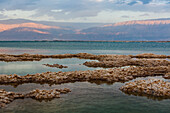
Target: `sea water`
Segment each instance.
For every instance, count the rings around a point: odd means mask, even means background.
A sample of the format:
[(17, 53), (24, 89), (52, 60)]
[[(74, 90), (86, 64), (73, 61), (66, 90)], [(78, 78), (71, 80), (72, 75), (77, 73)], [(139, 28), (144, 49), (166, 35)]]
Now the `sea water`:
[[(129, 113), (170, 113), (170, 100), (166, 99), (152, 98), (139, 96), (129, 95), (123, 93), (118, 89), (125, 83), (118, 83), (108, 84), (100, 82), (95, 83), (83, 82), (78, 82), (74, 83), (70, 83), (58, 85), (54, 85), (50, 86), (47, 84), (42, 85), (33, 83), (16, 86), (4, 85), (0, 85), (0, 89), (5, 89), (8, 91), (20, 92), (24, 93), (28, 92), (37, 88), (40, 89), (69, 88), (73, 91), (65, 95), (61, 95), (61, 98), (57, 99), (47, 102), (43, 101), (41, 102), (31, 99), (20, 99), (16, 100), (9, 104), (6, 108), (0, 109), (0, 112), (9, 113), (66, 113)], [(125, 55), (132, 54), (132, 55), (144, 53), (150, 53), (170, 55), (170, 42), (107, 42), (78, 42), (74, 41), (70, 42), (65, 41), (47, 42), (49, 41), (39, 42), (27, 42), (18, 41), (14, 42), (0, 42), (0, 54), (21, 54), (25, 53), (36, 54), (53, 54), (80, 53), (103, 54), (123, 54)], [(66, 59), (44, 59), (40, 61), (26, 62), (0, 62), (0, 74), (16, 74), (21, 75), (40, 73), (50, 71), (55, 72), (59, 71), (63, 71), (90, 70), (101, 69), (99, 68), (91, 68), (81, 65), (86, 61), (91, 61), (87, 59), (80, 59), (74, 58), (70, 59)], [(47, 67), (41, 64), (47, 64), (45, 63), (54, 64), (56, 63), (68, 66), (68, 68), (64, 68), (62, 69)], [(155, 77), (157, 78), (164, 79), (161, 77)], [(140, 79), (145, 79), (143, 78), (137, 78)]]

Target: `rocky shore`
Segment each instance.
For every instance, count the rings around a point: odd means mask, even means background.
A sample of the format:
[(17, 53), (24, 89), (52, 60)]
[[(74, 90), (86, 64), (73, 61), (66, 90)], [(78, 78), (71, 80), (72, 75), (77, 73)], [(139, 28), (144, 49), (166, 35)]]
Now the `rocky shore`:
[(137, 93), (142, 95), (143, 94), (151, 95), (154, 96), (161, 97), (170, 98), (170, 82), (166, 82), (162, 80), (156, 79), (149, 79), (147, 80), (139, 80), (132, 82), (127, 83), (122, 87), (119, 89), (122, 90), (122, 91), (130, 94), (134, 94)]
[(67, 88), (63, 88), (65, 89), (59, 89), (45, 90), (41, 90), (37, 89), (30, 92), (26, 94), (19, 93), (9, 92), (5, 91), (4, 89), (0, 89), (0, 108), (4, 107), (8, 104), (15, 100), (16, 99), (31, 98), (39, 100), (50, 99), (56, 98), (60, 98), (60, 94), (66, 94), (70, 92), (71, 92), (71, 90)]
[[(108, 68), (110, 69), (89, 70), (85, 71), (81, 71), (61, 72), (63, 71), (55, 72), (49, 72), (33, 74), (28, 74), (24, 76), (20, 76), (15, 74), (11, 75), (0, 75), (0, 85), (9, 85), (13, 84), (17, 85), (27, 83), (50, 84), (48, 85), (67, 83), (79, 82), (86, 81), (90, 82), (95, 81), (101, 81), (107, 83), (122, 82), (126, 82), (134, 79), (138, 77), (158, 76), (162, 76), (166, 79), (170, 79), (170, 61), (166, 59), (170, 57), (170, 55), (159, 55), (148, 53), (136, 55), (96, 55), (85, 53), (81, 53), (77, 54), (69, 54), (47, 55), (37, 55), (39, 54), (33, 55), (29, 54), (15, 55), (0, 54), (0, 61), (8, 62), (23, 61), (39, 61), (43, 59), (50, 58), (58, 59), (69, 58), (90, 59), (99, 61), (95, 61), (85, 62), (84, 65), (90, 67), (99, 67)], [(128, 83), (124, 86), (119, 89), (125, 92), (131, 94), (136, 93), (141, 94), (145, 94), (160, 97), (165, 97), (170, 98), (170, 83), (162, 80), (154, 79), (150, 79), (148, 80), (140, 80), (133, 82)], [(2, 107), (16, 99), (21, 98), (31, 98), (39, 100), (58, 98), (60, 98), (60, 94), (70, 93), (70, 89), (64, 89), (41, 90), (37, 89), (25, 94), (11, 92), (7, 92), (0, 88), (0, 107)], [(54, 65), (46, 64), (42, 64), (49, 67), (56, 67), (61, 69), (68, 67), (58, 64), (52, 64)], [(124, 66), (129, 66), (125, 68)]]
[(62, 69), (63, 68), (68, 68), (68, 66), (65, 66), (58, 64), (49, 65), (51, 64), (42, 64), (48, 67), (54, 67)]

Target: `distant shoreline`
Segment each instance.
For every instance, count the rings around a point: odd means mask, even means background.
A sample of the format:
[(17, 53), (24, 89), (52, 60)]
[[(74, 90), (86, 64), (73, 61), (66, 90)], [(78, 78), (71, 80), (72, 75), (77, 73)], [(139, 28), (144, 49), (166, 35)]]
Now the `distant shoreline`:
[(112, 41), (98, 40), (100, 41), (96, 40), (89, 41), (87, 40), (88, 41), (78, 40), (34, 40), (30, 41), (24, 40), (26, 41), (21, 41), (17, 40), (19, 41), (0, 41), (1, 42), (170, 42), (170, 41)]

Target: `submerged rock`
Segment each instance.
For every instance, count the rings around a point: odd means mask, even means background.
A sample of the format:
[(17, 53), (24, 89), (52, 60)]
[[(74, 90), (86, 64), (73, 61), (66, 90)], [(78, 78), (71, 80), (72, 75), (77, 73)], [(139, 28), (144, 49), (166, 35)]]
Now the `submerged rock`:
[(63, 68), (68, 68), (68, 66), (65, 66), (57, 64), (49, 65), (51, 64), (42, 64), (49, 67), (54, 67), (62, 69)]
[(33, 98), (38, 100), (47, 99), (60, 98), (60, 94), (65, 94), (71, 92), (71, 90), (67, 88), (63, 88), (65, 89), (57, 89), (45, 90), (41, 90), (37, 89), (32, 91), (24, 96), (28, 98)]

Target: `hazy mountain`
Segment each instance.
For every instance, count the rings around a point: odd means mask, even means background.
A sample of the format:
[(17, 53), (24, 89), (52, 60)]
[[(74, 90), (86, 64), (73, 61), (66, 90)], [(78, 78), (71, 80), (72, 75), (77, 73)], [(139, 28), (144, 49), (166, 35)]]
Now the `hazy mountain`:
[(170, 40), (170, 19), (164, 19), (160, 20), (152, 20), (134, 21), (120, 22), (118, 23), (105, 25), (101, 27), (95, 27), (87, 29), (82, 30), (81, 32), (85, 34), (87, 34), (92, 37), (95, 36), (103, 38), (103, 35), (105, 35), (111, 39), (114, 40)]
[(46, 40), (44, 39), (48, 40), (52, 40), (57, 38), (58, 37), (62, 36), (64, 34), (74, 34), (75, 32), (74, 30), (66, 28), (62, 28), (57, 26), (49, 26), (41, 24), (33, 23), (23, 23), (19, 24), (0, 24), (0, 40)]
[(42, 24), (50, 26), (57, 26), (66, 28), (77, 29), (81, 29), (79, 30), (83, 29), (86, 29), (92, 27), (99, 27), (104, 25), (107, 23), (80, 23), (66, 22), (58, 22), (44, 21), (35, 21), (24, 19), (9, 19), (7, 20), (0, 20), (0, 24), (14, 24), (29, 23), (33, 23)]
[[(8, 20), (1, 20), (0, 23), (0, 40), (105, 40), (109, 41), (110, 40), (141, 40), (145, 41), (150, 40), (166, 40), (170, 41), (170, 19), (165, 18), (167, 19), (146, 20), (138, 21), (130, 21), (122, 22), (111, 24), (98, 24), (90, 23), (92, 24), (78, 23), (65, 23), (47, 22), (43, 22), (20, 19)], [(86, 27), (89, 26), (88, 28)]]

